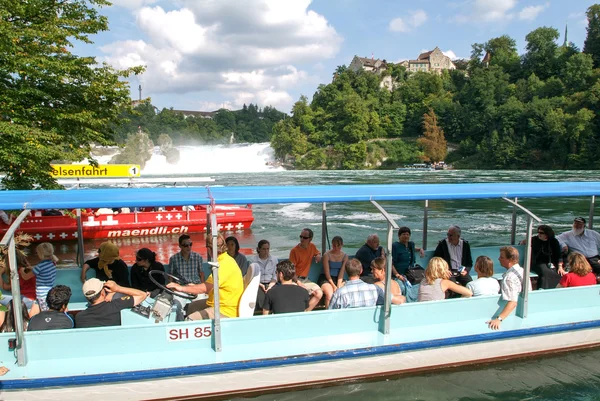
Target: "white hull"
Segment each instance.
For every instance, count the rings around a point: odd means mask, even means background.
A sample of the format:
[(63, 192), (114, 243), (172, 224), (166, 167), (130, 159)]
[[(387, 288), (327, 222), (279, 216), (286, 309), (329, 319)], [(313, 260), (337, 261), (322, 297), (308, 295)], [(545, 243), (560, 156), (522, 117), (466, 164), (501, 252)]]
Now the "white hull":
[(226, 396), (314, 386), (352, 380), (445, 368), (449, 367), (532, 356), (538, 356), (542, 353), (558, 352), (600, 345), (600, 328), (589, 329), (558, 333), (475, 343), (357, 358), (349, 358), (332, 361), (300, 364), (268, 368), (239, 370), (230, 372), (131, 382), (62, 388), (1, 392), (2, 400), (56, 400), (67, 401), (142, 400), (179, 399)]

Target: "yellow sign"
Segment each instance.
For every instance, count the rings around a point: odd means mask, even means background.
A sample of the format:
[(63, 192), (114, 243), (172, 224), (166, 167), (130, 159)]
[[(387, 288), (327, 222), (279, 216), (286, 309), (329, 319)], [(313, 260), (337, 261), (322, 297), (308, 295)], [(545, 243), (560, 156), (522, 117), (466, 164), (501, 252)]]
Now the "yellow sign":
[(140, 165), (128, 164), (121, 164), (99, 165), (96, 167), (89, 165), (63, 164), (55, 164), (50, 166), (52, 167), (52, 177), (57, 178), (94, 178), (117, 177), (140, 177)]

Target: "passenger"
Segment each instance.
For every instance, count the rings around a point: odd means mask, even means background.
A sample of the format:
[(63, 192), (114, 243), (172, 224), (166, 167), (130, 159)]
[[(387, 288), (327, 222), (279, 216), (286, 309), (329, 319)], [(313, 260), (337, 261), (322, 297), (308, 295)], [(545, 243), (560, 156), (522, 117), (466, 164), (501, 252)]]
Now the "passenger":
[(246, 272), (247, 272), (249, 263), (245, 255), (239, 253), (240, 247), (238, 240), (234, 236), (230, 236), (226, 238), (227, 249), (227, 253), (233, 258), (234, 258), (242, 273), (242, 276), (245, 276)]
[[(25, 304), (30, 317), (36, 315), (40, 310), (38, 303), (36, 301), (36, 278), (24, 253), (17, 249), (16, 255), (17, 263), (17, 267), (19, 275), (19, 284), (21, 299)], [(3, 292), (10, 293), (11, 287), (8, 257), (6, 257), (4, 262), (5, 266), (5, 271), (0, 274), (0, 279)], [(7, 306), (12, 299), (12, 296), (4, 294), (4, 296), (0, 300), (0, 304)]]
[(443, 258), (450, 268), (451, 275), (450, 280), (458, 283), (463, 286), (473, 280), (469, 273), (473, 264), (469, 243), (461, 238), (461, 229), (457, 226), (453, 224), (448, 230), (446, 239), (440, 241), (434, 252), (434, 256)]
[[(3, 322), (0, 326), (0, 333), (15, 332), (16, 322), (14, 317), (13, 302), (12, 298), (7, 305), (6, 311), (0, 311), (0, 314), (3, 315), (0, 319)], [(21, 307), (22, 312), (23, 328), (26, 332), (29, 323), (30, 317), (27, 311), (27, 307), (23, 301)]]
[(330, 303), (327, 309), (341, 309), (361, 307), (367, 307), (374, 306), (378, 304), (383, 304), (384, 293), (380, 288), (373, 284), (366, 283), (361, 279), (362, 265), (358, 259), (354, 258), (349, 260), (346, 266), (346, 272), (349, 278), (343, 287), (337, 289), (333, 295)]
[(72, 294), (71, 290), (68, 286), (62, 285), (57, 285), (49, 290), (46, 300), (49, 309), (38, 314), (32, 317), (27, 328), (28, 331), (54, 330), (59, 329), (69, 329), (74, 327), (74, 322), (69, 314), (67, 314), (69, 301)]
[(409, 227), (400, 227), (398, 233), (399, 240), (392, 245), (392, 254), (393, 268), (392, 273), (395, 278), (402, 279), (401, 275), (406, 275), (408, 268), (414, 266), (416, 262), (415, 256), (415, 252), (419, 252), (419, 256), (424, 257), (424, 249), (416, 247), (414, 242), (410, 241), (411, 231)]
[(500, 286), (498, 280), (492, 277), (494, 273), (494, 265), (492, 260), (486, 256), (479, 256), (476, 260), (474, 269), (478, 276), (478, 278), (468, 283), (466, 287), (473, 292), (473, 296), (498, 295), (500, 291)]
[(129, 271), (126, 263), (119, 258), (119, 249), (113, 242), (103, 242), (100, 246), (98, 256), (85, 262), (82, 269), (81, 276), (82, 283), (86, 281), (86, 276), (87, 272), (90, 268), (94, 270), (97, 278), (101, 281), (107, 281), (112, 280), (122, 287), (129, 287)]
[(300, 237), (300, 243), (293, 248), (290, 252), (289, 259), (294, 265), (296, 269), (296, 279), (300, 286), (305, 288), (309, 293), (311, 299), (307, 310), (312, 310), (319, 302), (323, 295), (323, 293), (319, 286), (308, 279), (313, 258), (317, 264), (321, 261), (321, 255), (312, 241), (314, 235), (312, 230), (308, 228), (304, 228), (301, 232)]
[(568, 261), (570, 271), (564, 275), (563, 275), (557, 288), (561, 288), (581, 286), (594, 285), (596, 284), (596, 277), (592, 270), (591, 266), (585, 257), (581, 254), (577, 252), (573, 252), (569, 254)]
[[(132, 265), (130, 279), (131, 277), (131, 287), (142, 291), (153, 292), (159, 288), (150, 280), (149, 273), (154, 270), (164, 272), (165, 270), (163, 264), (156, 261), (156, 253), (147, 248), (140, 248), (136, 254), (136, 263)], [(161, 274), (154, 277), (156, 281), (165, 286), (165, 277)]]
[(121, 310), (131, 308), (139, 304), (145, 300), (148, 294), (140, 290), (121, 286), (114, 281), (111, 280), (104, 282), (96, 278), (91, 278), (84, 283), (82, 287), (84, 295), (88, 301), (87, 309), (79, 312), (75, 317), (75, 328), (82, 328), (116, 326), (121, 325)]
[[(371, 268), (375, 281), (375, 285), (385, 291), (386, 267), (386, 258), (380, 257), (373, 260), (371, 264)], [(406, 298), (402, 295), (400, 287), (396, 281), (391, 280), (391, 292), (392, 296), (391, 300), (392, 304), (402, 304), (406, 302)]]
[(36, 253), (41, 262), (34, 266), (33, 271), (36, 277), (36, 297), (41, 311), (45, 311), (49, 309), (46, 303), (46, 297), (51, 288), (55, 285), (57, 272), (56, 265), (58, 259), (54, 254), (54, 248), (52, 244), (48, 242), (40, 243), (36, 248)]
[(446, 291), (449, 290), (464, 297), (471, 297), (472, 293), (470, 289), (461, 286), (449, 279), (451, 275), (447, 262), (440, 257), (433, 257), (429, 262), (425, 272), (425, 277), (420, 284), (418, 296), (418, 302), (442, 300), (446, 298)]
[(339, 236), (335, 236), (332, 240), (332, 248), (324, 254), (322, 259), (323, 265), (323, 274), (321, 274), (318, 280), (318, 284), (322, 290), (325, 297), (325, 308), (327, 308), (334, 292), (343, 285), (343, 281), (345, 272), (345, 268), (348, 260), (347, 254), (342, 251), (343, 243), (343, 239)]
[[(500, 253), (499, 262), (507, 271), (504, 273), (501, 285), (501, 299), (507, 302), (503, 309), (497, 317), (487, 322), (491, 329), (496, 330), (500, 328), (501, 322), (507, 318), (517, 306), (519, 295), (522, 289), (523, 281), (523, 269), (519, 264), (519, 254), (517, 249), (510, 246), (500, 247)], [(531, 291), (531, 283), (528, 282), (529, 291)]]
[[(600, 247), (600, 234), (593, 230), (585, 228), (586, 220), (582, 217), (578, 217), (574, 219), (572, 230), (561, 234), (556, 238), (559, 240), (563, 253), (574, 251), (578, 252), (584, 255), (590, 264), (594, 273), (596, 276), (600, 275), (600, 268), (599, 253), (598, 251)], [(559, 272), (560, 274), (564, 274), (564, 270)]]
[(252, 263), (256, 263), (260, 269), (260, 279), (259, 288), (257, 294), (257, 302), (256, 307), (260, 310), (264, 308), (265, 297), (267, 292), (277, 283), (278, 277), (277, 270), (278, 259), (274, 256), (270, 254), (270, 242), (264, 239), (258, 242), (257, 251), (257, 255), (252, 257)]
[(359, 260), (362, 266), (361, 279), (368, 283), (373, 283), (374, 281), (371, 270), (371, 263), (375, 258), (380, 257), (386, 257), (385, 251), (382, 246), (379, 246), (380, 242), (379, 238), (377, 234), (372, 234), (368, 236), (365, 244), (357, 251), (355, 258)]
[(564, 275), (562, 261), (561, 248), (559, 242), (555, 237), (554, 232), (550, 226), (546, 225), (540, 225), (537, 229), (537, 236), (531, 237), (531, 270), (538, 275), (538, 289), (551, 289), (556, 287), (560, 280), (560, 275), (555, 269), (560, 269)]
[(277, 285), (267, 292), (263, 308), (263, 315), (267, 315), (272, 312), (274, 314), (301, 312), (306, 311), (309, 305), (309, 296), (306, 290), (296, 284), (293, 280), (296, 274), (295, 267), (290, 260), (285, 260), (278, 263), (276, 269), (276, 274), (281, 285)]
[(114, 209), (112, 208), (100, 208), (96, 210), (97, 211), (93, 214), (97, 217), (103, 215), (114, 215), (115, 213)]
[[(235, 261), (227, 252), (227, 247), (225, 239), (220, 233), (217, 240), (217, 258), (219, 266), (218, 272), (219, 280), (219, 305), (221, 318), (229, 318), (238, 317), (238, 307), (244, 288), (243, 278), (240, 269)], [(187, 316), (186, 320), (191, 320), (214, 319), (215, 315), (214, 306), (214, 285), (212, 273), (203, 284), (195, 284), (181, 285), (174, 283), (170, 283), (166, 286), (177, 291), (193, 294), (208, 294), (208, 298), (195, 301), (187, 305)], [(206, 241), (207, 251), (210, 258), (214, 255), (212, 247), (212, 238), (207, 236)]]
[(204, 282), (205, 278), (202, 263), (203, 263), (202, 256), (198, 253), (192, 251), (191, 248), (193, 244), (189, 235), (183, 234), (179, 237), (178, 241), (181, 251), (171, 256), (169, 260), (169, 265), (173, 275), (181, 279), (186, 283), (197, 284)]

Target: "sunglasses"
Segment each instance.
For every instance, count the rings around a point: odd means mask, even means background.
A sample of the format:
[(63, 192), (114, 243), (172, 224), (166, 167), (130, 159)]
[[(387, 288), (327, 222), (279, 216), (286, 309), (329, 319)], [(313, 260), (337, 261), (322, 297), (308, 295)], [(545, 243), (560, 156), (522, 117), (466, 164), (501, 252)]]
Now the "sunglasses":
[(538, 234), (542, 234), (545, 235), (545, 232), (541, 231), (538, 231)]
[(137, 262), (144, 260), (143, 259), (139, 257), (136, 257), (135, 261), (136, 259), (136, 263)]
[(193, 243), (191, 241), (190, 243), (182, 244), (179, 246), (184, 247), (191, 247)]
[(311, 238), (312, 237), (304, 236), (300, 235), (299, 238), (302, 239), (303, 239), (307, 240)]

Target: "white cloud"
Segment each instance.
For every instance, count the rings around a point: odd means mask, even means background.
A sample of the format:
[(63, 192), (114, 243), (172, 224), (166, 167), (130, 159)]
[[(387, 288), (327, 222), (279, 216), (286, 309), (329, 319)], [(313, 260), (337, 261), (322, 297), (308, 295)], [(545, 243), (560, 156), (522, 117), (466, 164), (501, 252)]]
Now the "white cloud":
[(507, 21), (514, 18), (515, 14), (511, 12), (517, 4), (517, 0), (469, 0), (460, 6), (465, 12), (460, 14), (455, 17), (455, 20), (461, 23), (476, 23), (499, 22)]
[[(242, 5), (236, 0), (179, 0), (177, 9), (167, 10), (159, 6), (140, 8), (134, 12), (138, 29), (149, 38), (144, 41), (117, 41), (101, 48), (106, 54), (105, 61), (119, 68), (142, 64), (146, 65), (147, 69), (142, 78), (149, 93), (187, 93), (203, 91), (218, 91), (231, 99), (232, 106), (243, 104), (245, 99), (276, 105), (291, 104), (292, 99), (287, 91), (311, 78), (298, 66), (302, 64), (310, 65), (336, 55), (340, 48), (342, 38), (323, 16), (308, 9), (311, 0), (291, 0), (283, 2), (276, 0), (247, 0)], [(146, 4), (154, 0), (121, 0), (119, 5)], [(416, 14), (413, 19), (418, 23), (422, 23), (423, 16)]]
[(448, 57), (452, 60), (456, 60), (460, 58), (456, 56), (456, 55), (452, 50), (448, 50), (446, 51), (442, 51), (443, 54)]
[(391, 20), (388, 27), (390, 31), (395, 32), (408, 32), (422, 25), (427, 21), (428, 17), (425, 11), (420, 9), (421, 10), (416, 10), (410, 11), (408, 16), (404, 17), (398, 17)]
[(158, 2), (158, 0), (111, 0), (112, 5), (115, 6), (122, 7), (130, 9), (137, 9), (142, 7), (145, 6), (154, 4)]
[(535, 20), (540, 13), (546, 8), (550, 5), (547, 3), (543, 5), (531, 6), (526, 7), (521, 10), (518, 15), (520, 20), (526, 20), (531, 21)]

